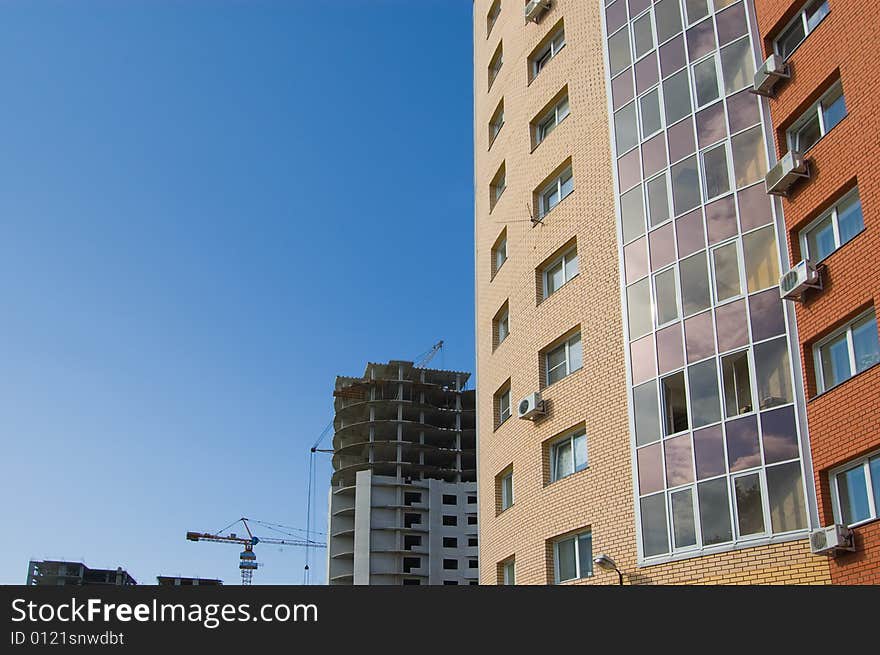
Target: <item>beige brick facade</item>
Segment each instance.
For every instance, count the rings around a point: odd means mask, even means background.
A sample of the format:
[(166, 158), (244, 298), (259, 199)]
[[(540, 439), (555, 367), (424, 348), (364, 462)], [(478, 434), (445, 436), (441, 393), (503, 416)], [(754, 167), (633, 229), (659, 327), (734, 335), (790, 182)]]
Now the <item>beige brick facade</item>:
[[(630, 583), (661, 584), (772, 583), (825, 583), (829, 579), (828, 561), (811, 555), (804, 539), (650, 566), (637, 566), (636, 526), (620, 289), (620, 273), (612, 161), (610, 148), (600, 0), (555, 0), (538, 24), (524, 22), (522, 0), (501, 0), (501, 12), (487, 38), (487, 17), (493, 0), (475, 0), (474, 9), (476, 315), (481, 584), (496, 584), (502, 574), (501, 562), (515, 557), (516, 584), (546, 584), (554, 582), (552, 539), (568, 533), (591, 529), (593, 554), (606, 553), (615, 559)], [(580, 425), (586, 428), (589, 468), (550, 484), (548, 441)], [(547, 387), (541, 354), (548, 346), (579, 328), (582, 334), (583, 368)], [(539, 267), (575, 240), (581, 272), (552, 295), (541, 301)], [(530, 220), (536, 209), (535, 191), (570, 159), (575, 189), (536, 225)], [(567, 85), (571, 114), (535, 148), (530, 124)], [(564, 23), (565, 45), (530, 83), (529, 56)], [(541, 389), (549, 414), (535, 423), (516, 418), (518, 400)], [(514, 503), (502, 513), (498, 474), (512, 466), (514, 473)], [(497, 395), (510, 380), (512, 417), (497, 427)], [(492, 321), (506, 302), (509, 308), (509, 336), (498, 345)], [(492, 248), (506, 229), (507, 260), (495, 273)], [(503, 164), (506, 188), (489, 209), (492, 181)], [(490, 146), (490, 121), (503, 100), (504, 125)], [(587, 584), (613, 584), (615, 576), (597, 569), (594, 576), (578, 581)], [(489, 63), (501, 49), (503, 63), (489, 89)]]

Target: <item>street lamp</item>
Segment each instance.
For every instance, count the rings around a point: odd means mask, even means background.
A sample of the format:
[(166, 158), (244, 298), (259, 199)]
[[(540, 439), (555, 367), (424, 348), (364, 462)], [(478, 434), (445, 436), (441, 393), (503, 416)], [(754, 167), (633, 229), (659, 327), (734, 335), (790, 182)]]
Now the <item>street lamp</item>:
[(609, 555), (601, 554), (593, 559), (594, 564), (603, 569), (611, 571), (612, 570), (617, 572), (619, 580), (619, 585), (623, 585), (623, 574), (617, 566), (613, 559)]

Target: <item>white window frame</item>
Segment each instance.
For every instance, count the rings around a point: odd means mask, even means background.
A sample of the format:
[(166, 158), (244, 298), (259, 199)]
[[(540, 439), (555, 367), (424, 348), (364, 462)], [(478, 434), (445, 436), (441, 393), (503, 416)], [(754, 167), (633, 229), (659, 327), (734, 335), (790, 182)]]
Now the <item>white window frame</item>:
[(491, 147), (504, 125), (504, 111), (503, 98), (499, 103), (499, 104), (489, 123), (490, 133), (489, 146)]
[[(571, 369), (571, 352), (572, 342), (576, 341), (581, 341), (582, 360), (583, 358), (583, 346), (581, 338), (581, 333), (577, 332), (560, 344), (546, 351), (544, 357), (546, 373), (546, 385), (549, 386), (560, 381), (575, 372), (583, 368), (583, 361), (581, 367), (576, 369)], [(564, 348), (565, 355), (563, 362), (552, 369), (555, 370), (564, 366), (566, 371), (564, 375), (554, 382), (550, 382), (550, 376), (551, 370), (550, 363), (550, 355)]]
[(506, 163), (504, 162), (496, 173), (490, 185), (491, 193), (491, 207), (493, 208), (499, 202), (507, 187), (506, 184)]
[[(499, 345), (510, 335), (509, 318), (509, 309), (506, 309), (500, 313), (495, 321), (496, 329), (496, 334), (497, 344)], [(503, 336), (501, 328), (503, 324), (506, 327)]]
[(500, 73), (503, 66), (503, 45), (499, 45), (499, 47), (493, 55), (488, 67), (489, 71), (488, 80), (489, 80), (488, 87), (491, 88)]
[(501, 0), (495, 0), (492, 5), (491, 5), (487, 14), (487, 38), (489, 37), (501, 13)]
[[(553, 483), (571, 476), (589, 467), (589, 454), (587, 450), (587, 459), (579, 466), (576, 460), (576, 440), (582, 438), (586, 448), (587, 444), (586, 432), (585, 428), (580, 428), (550, 442), (549, 448), (550, 464), (550, 469), (551, 473), (550, 482)], [(557, 466), (557, 455), (559, 447), (567, 443), (570, 445), (572, 456), (573, 469), (571, 473), (560, 475)]]
[(865, 519), (849, 524), (848, 527), (856, 527), (877, 520), (880, 516), (880, 509), (875, 502), (874, 493), (874, 485), (880, 485), (880, 480), (873, 480), (871, 475), (870, 460), (880, 457), (880, 449), (844, 464), (830, 471), (829, 475), (832, 492), (832, 507), (835, 523), (844, 523), (840, 503), (838, 480), (840, 475), (859, 466), (864, 466), (864, 471), (868, 501), (869, 517)]
[[(653, 309), (655, 316), (655, 321), (657, 330), (682, 320), (681, 294), (681, 290), (678, 267), (674, 264), (656, 272), (651, 275), (651, 290), (653, 294)], [(668, 273), (672, 271), (675, 294), (676, 317), (662, 323), (660, 322), (659, 301), (659, 297), (657, 281), (660, 276)]]
[[(570, 102), (568, 94), (567, 94), (557, 102), (554, 107), (544, 114), (539, 119), (535, 124), (535, 135), (536, 147), (542, 143), (564, 119), (570, 115)], [(564, 114), (561, 110), (563, 105), (565, 105)]]
[(500, 511), (502, 512), (512, 507), (515, 501), (515, 498), (513, 482), (513, 471), (512, 469), (499, 477), (501, 495), (501, 500)]
[(502, 562), (502, 581), (503, 585), (516, 585), (515, 564), (515, 558), (512, 558)]
[[(580, 537), (586, 535), (590, 535), (591, 549), (591, 562), (592, 560), (592, 535), (591, 530), (585, 530), (574, 534), (553, 540), (554, 576), (555, 584), (560, 584), (566, 582), (592, 577), (593, 573), (592, 570), (586, 574), (580, 570)], [(574, 553), (576, 577), (563, 580), (560, 579), (559, 552), (559, 545), (569, 540), (574, 540)]]
[[(498, 400), (499, 414), (499, 426), (506, 422), (512, 416), (511, 403), (511, 389), (508, 388), (497, 396)], [(505, 406), (505, 397), (507, 401)], [(505, 408), (506, 410), (506, 416), (505, 413)]]
[(553, 35), (547, 45), (535, 54), (531, 60), (531, 64), (532, 80), (534, 80), (559, 53), (566, 45), (564, 26), (563, 24)]
[[(665, 106), (662, 88), (662, 84), (659, 84), (641, 95), (637, 99), (637, 132), (639, 136), (639, 142), (642, 143), (663, 132), (666, 130)], [(643, 112), (642, 101), (650, 95), (656, 92), (660, 119), (660, 128), (654, 132), (648, 133), (644, 133)]]
[[(716, 49), (713, 53), (702, 58), (690, 64), (690, 69), (689, 73), (691, 81), (692, 107), (692, 112), (695, 116), (702, 109), (707, 107), (723, 99), (725, 96), (723, 85), (723, 76), (720, 58), (720, 49)], [(715, 69), (716, 86), (717, 96), (704, 104), (698, 104), (697, 79), (694, 71), (696, 67), (711, 59), (713, 61)]]
[[(557, 176), (548, 184), (543, 187), (539, 193), (539, 206), (541, 219), (556, 207), (573, 192), (574, 188), (573, 179), (573, 170), (570, 165)], [(559, 197), (555, 204), (549, 206), (548, 196), (552, 194), (555, 190)], [(563, 195), (563, 185), (570, 180), (572, 181), (571, 189), (567, 194)]]
[[(876, 310), (872, 307), (846, 323), (846, 324), (816, 343), (813, 347), (813, 356), (818, 392), (823, 393), (839, 386), (876, 364), (870, 366), (862, 371), (857, 370), (852, 332), (853, 325), (872, 315), (876, 318)], [(851, 375), (832, 386), (826, 386), (822, 366), (821, 353), (822, 349), (843, 335), (845, 336)]]
[(494, 268), (494, 273), (496, 274), (507, 260), (507, 238), (505, 237), (496, 242), (496, 246), (492, 249)]
[[(699, 164), (701, 169), (701, 176), (702, 196), (704, 199), (704, 203), (708, 203), (731, 194), (735, 190), (736, 184), (733, 173), (732, 148), (729, 141), (727, 139), (700, 150)], [(716, 195), (710, 197), (708, 191), (707, 185), (708, 177), (707, 172), (708, 168), (705, 162), (705, 155), (720, 148), (724, 148), (726, 169), (728, 184), (727, 190)]]
[[(817, 145), (833, 128), (826, 128), (826, 119), (823, 104), (828, 98), (839, 91), (846, 108), (846, 100), (841, 81), (838, 80), (808, 109), (798, 118), (786, 132), (786, 140), (790, 151), (796, 151), (803, 154)], [(799, 132), (818, 115), (820, 135), (816, 142), (805, 149), (801, 149), (798, 140)], [(841, 120), (848, 115), (848, 109)]]
[(827, 7), (825, 14), (822, 17), (813, 27), (810, 28), (807, 17), (807, 10), (812, 3), (813, 5), (813, 0), (807, 0), (794, 18), (781, 29), (773, 41), (773, 51), (777, 54), (781, 54), (779, 48), (781, 37), (799, 21), (801, 22), (804, 31), (804, 35), (800, 42), (795, 46), (786, 58), (786, 60), (790, 59), (800, 46), (805, 42), (808, 37), (822, 22), (827, 16), (831, 8), (827, 1), (823, 2)]
[[(799, 239), (803, 256), (816, 264), (826, 258), (835, 252), (847, 242), (841, 243), (839, 227), (839, 207), (845, 203), (855, 198), (861, 206), (861, 201), (858, 188), (855, 188), (838, 199), (832, 208), (823, 213), (799, 232)], [(830, 216), (834, 241), (834, 247), (824, 258), (820, 259), (813, 258), (813, 254), (809, 252), (808, 234)], [(851, 237), (854, 238), (865, 229), (864, 222), (864, 213), (863, 216), (863, 225), (861, 230)]]
[[(573, 279), (579, 275), (579, 260), (577, 248), (576, 246), (567, 251), (562, 255), (543, 267), (542, 274), (542, 297), (545, 299), (558, 291)], [(563, 283), (551, 292), (549, 291), (550, 285), (550, 271), (561, 264), (562, 268), (563, 278)]]
[[(722, 404), (721, 413), (724, 421), (731, 421), (746, 416), (754, 415), (758, 412), (757, 393), (757, 372), (753, 356), (753, 351), (751, 347), (741, 347), (719, 354), (718, 367), (720, 399)], [(749, 401), (750, 410), (743, 412), (739, 411), (742, 406), (741, 402), (737, 402), (737, 413), (729, 416), (727, 414), (727, 395), (724, 382), (723, 362), (726, 358), (745, 353), (745, 360), (748, 368), (749, 384)], [(738, 401), (744, 400), (737, 397)]]
[[(732, 529), (736, 540), (745, 542), (755, 539), (766, 538), (772, 534), (771, 516), (766, 478), (766, 465), (762, 465), (743, 471), (739, 471), (730, 474), (729, 498), (733, 513), (732, 520)], [(735, 482), (739, 477), (744, 477), (757, 474), (760, 487), (762, 515), (764, 527), (764, 531), (746, 535), (740, 534), (739, 517), (739, 509), (736, 497), (736, 489)]]
[[(711, 295), (714, 306), (719, 306), (734, 302), (739, 299), (744, 298), (747, 294), (747, 281), (745, 275), (745, 263), (742, 242), (740, 238), (735, 238), (712, 245), (708, 248), (711, 291)], [(722, 300), (718, 297), (716, 280), (717, 281), (715, 258), (714, 254), (719, 249), (734, 244), (737, 257), (737, 270), (739, 281), (740, 290), (738, 294), (729, 297)]]
[[(631, 41), (631, 57), (634, 64), (646, 57), (658, 47), (658, 37), (656, 27), (656, 21), (653, 15), (653, 11), (647, 10), (631, 19), (631, 27), (630, 31)], [(636, 36), (635, 23), (641, 20), (646, 17), (651, 28), (651, 32), (652, 46), (643, 55), (638, 55), (636, 48)]]

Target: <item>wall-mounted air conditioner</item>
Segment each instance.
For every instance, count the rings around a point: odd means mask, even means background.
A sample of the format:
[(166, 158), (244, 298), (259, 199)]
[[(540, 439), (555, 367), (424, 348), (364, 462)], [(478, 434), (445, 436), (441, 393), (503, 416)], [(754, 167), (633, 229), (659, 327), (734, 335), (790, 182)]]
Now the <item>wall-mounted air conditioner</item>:
[(540, 392), (533, 392), (519, 402), (518, 407), (518, 416), (520, 419), (533, 420), (545, 414), (544, 400), (543, 402)]
[(755, 73), (752, 92), (756, 94), (772, 98), (774, 86), (781, 80), (790, 78), (790, 69), (780, 55), (772, 54)]
[(528, 22), (533, 22), (538, 23), (542, 14), (546, 11), (550, 9), (550, 4), (549, 0), (530, 0), (525, 6), (525, 17)]
[(854, 534), (848, 527), (839, 524), (836, 524), (813, 531), (810, 535), (810, 544), (812, 553), (833, 556), (841, 552), (853, 552), (856, 550), (854, 540)]
[(787, 300), (800, 300), (807, 289), (822, 289), (821, 275), (816, 266), (809, 260), (803, 260), (788, 271), (780, 278), (779, 286), (780, 298)]
[(787, 196), (796, 182), (803, 178), (809, 178), (809, 164), (802, 154), (792, 151), (783, 156), (774, 168), (767, 173), (765, 180), (767, 193), (773, 195)]

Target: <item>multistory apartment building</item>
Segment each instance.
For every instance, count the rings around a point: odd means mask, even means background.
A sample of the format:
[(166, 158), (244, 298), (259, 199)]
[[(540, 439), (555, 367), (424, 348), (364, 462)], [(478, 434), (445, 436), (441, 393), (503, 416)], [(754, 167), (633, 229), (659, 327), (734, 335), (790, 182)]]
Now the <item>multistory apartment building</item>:
[(35, 561), (31, 560), (28, 566), (27, 586), (130, 586), (138, 584), (133, 577), (120, 567), (116, 569), (92, 569), (78, 562), (48, 560), (44, 561)]
[(221, 579), (210, 579), (193, 577), (177, 576), (157, 576), (157, 582), (158, 586), (220, 586), (223, 584)]
[(469, 373), (422, 368), (407, 361), (368, 364), (363, 377), (338, 377), (336, 381), (333, 450), (333, 473), (329, 496), (327, 582), (332, 585), (476, 585), (479, 577), (476, 472), (475, 391), (465, 389)]
[(524, 3), (518, 0), (474, 1), (475, 211), (481, 580), (484, 584), (617, 583), (617, 578), (592, 565), (599, 554), (613, 558), (627, 583), (829, 583), (829, 559), (811, 553), (809, 534), (821, 525), (806, 423), (806, 398), (793, 307), (779, 298), (779, 277), (790, 265), (780, 204), (766, 193), (765, 177), (775, 157), (767, 103), (750, 91), (763, 48), (752, 0), (560, 0)]
[(847, 0), (754, 0), (762, 59), (776, 57), (764, 70), (780, 70), (782, 77), (769, 80), (767, 106), (773, 127), (768, 135), (780, 160), (793, 151), (803, 160), (808, 178), (782, 180), (784, 229), (791, 262), (806, 260), (816, 267), (821, 288), (806, 288), (794, 302), (799, 338), (792, 351), (800, 353), (820, 522), (824, 525), (841, 524), (853, 527), (855, 552), (841, 554), (829, 561), (833, 583), (880, 583), (880, 426), (880, 355), (875, 307), (880, 299), (880, 225), (877, 218), (880, 183), (880, 172), (873, 160), (880, 152), (880, 70), (873, 58), (880, 18), (880, 4)]

